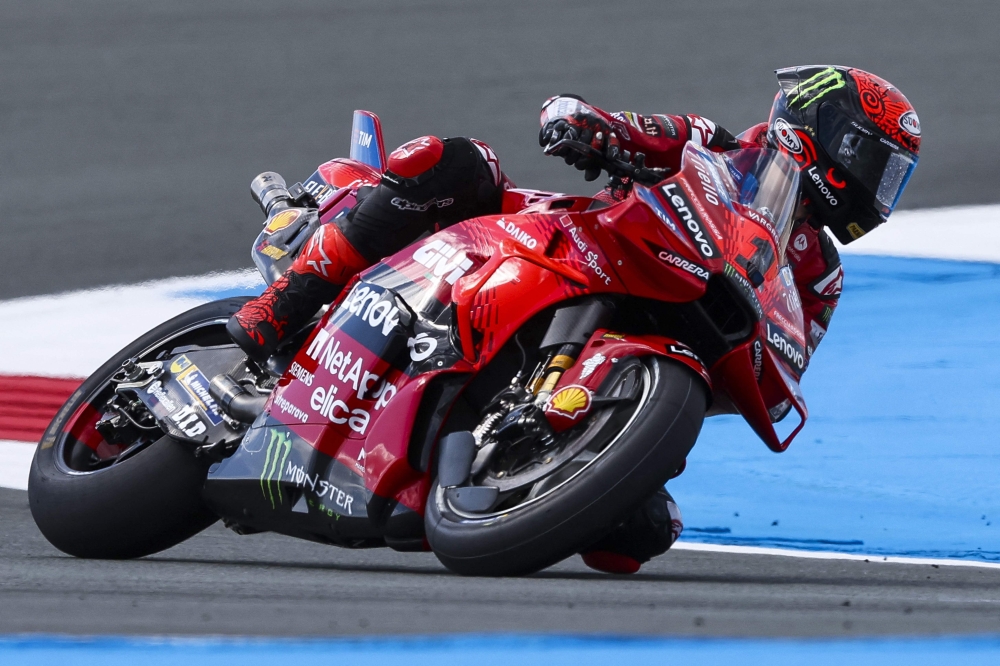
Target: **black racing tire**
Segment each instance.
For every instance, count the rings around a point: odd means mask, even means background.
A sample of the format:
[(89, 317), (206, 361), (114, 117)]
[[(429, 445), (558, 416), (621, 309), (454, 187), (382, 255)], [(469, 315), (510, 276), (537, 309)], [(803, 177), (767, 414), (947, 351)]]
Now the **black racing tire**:
[(205, 505), (201, 496), (210, 461), (193, 456), (193, 448), (165, 435), (134, 455), (108, 467), (91, 472), (79, 472), (70, 468), (71, 446), (63, 430), (82, 405), (98, 395), (124, 360), (153, 352), (183, 331), (202, 331), (217, 337), (216, 323), (224, 333), (226, 322), (249, 298), (237, 297), (212, 302), (192, 309), (160, 325), (128, 345), (87, 379), (60, 410), (42, 437), (31, 465), (28, 488), (29, 507), (37, 526), (51, 544), (67, 554), (83, 558), (125, 559), (145, 556), (174, 546), (206, 528), (218, 519)]
[(564, 486), (536, 502), (483, 520), (456, 515), (448, 506), (437, 480), (432, 486), (425, 514), (425, 528), (428, 542), (440, 561), (449, 569), (463, 575), (494, 576), (526, 575), (544, 569), (584, 549), (609, 532), (627, 513), (663, 485), (684, 460), (699, 435), (708, 404), (708, 392), (703, 380), (678, 362), (650, 356), (642, 362), (648, 370), (650, 394), (646, 403), (609, 449)]

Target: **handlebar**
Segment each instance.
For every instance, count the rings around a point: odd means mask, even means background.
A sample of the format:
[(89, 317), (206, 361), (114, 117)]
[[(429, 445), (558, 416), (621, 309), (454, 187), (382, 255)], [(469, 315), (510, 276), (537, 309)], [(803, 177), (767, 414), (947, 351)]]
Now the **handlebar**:
[(626, 159), (620, 159), (616, 157), (609, 157), (587, 143), (570, 139), (563, 139), (546, 147), (544, 151), (545, 155), (551, 155), (563, 148), (568, 148), (578, 153), (583, 157), (591, 160), (612, 177), (626, 178), (647, 186), (655, 185), (667, 177), (669, 170), (665, 169), (649, 168), (644, 166), (645, 158), (644, 153), (635, 153), (634, 162), (630, 161), (628, 151), (624, 153)]

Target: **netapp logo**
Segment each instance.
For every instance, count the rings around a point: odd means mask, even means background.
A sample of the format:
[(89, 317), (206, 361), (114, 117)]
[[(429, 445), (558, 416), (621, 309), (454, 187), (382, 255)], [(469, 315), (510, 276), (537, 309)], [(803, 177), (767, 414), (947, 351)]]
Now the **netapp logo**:
[(662, 191), (671, 207), (688, 231), (688, 235), (694, 243), (703, 258), (710, 259), (718, 257), (720, 253), (710, 236), (705, 230), (701, 221), (693, 210), (690, 202), (681, 190), (673, 183), (662, 186)]

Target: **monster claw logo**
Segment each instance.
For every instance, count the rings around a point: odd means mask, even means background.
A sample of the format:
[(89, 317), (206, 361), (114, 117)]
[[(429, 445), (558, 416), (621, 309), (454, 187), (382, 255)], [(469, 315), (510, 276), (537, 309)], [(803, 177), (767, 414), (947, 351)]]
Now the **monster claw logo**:
[(829, 93), (846, 86), (846, 81), (843, 75), (832, 67), (828, 67), (815, 75), (797, 84), (787, 95), (789, 108), (798, 103), (803, 110)]
[(292, 441), (289, 433), (276, 430), (270, 430), (270, 439), (267, 447), (265, 459), (260, 478), (262, 493), (265, 497), (270, 499), (272, 509), (276, 508), (274, 489), (277, 491), (277, 503), (281, 503), (282, 499), (280, 482), (283, 468), (292, 447)]

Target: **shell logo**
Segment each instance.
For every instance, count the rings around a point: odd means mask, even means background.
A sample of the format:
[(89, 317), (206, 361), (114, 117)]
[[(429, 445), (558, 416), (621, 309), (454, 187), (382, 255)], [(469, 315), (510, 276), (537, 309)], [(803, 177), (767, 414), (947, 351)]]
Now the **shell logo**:
[(591, 404), (591, 394), (589, 390), (579, 385), (571, 385), (562, 388), (553, 394), (548, 401), (547, 410), (561, 414), (571, 419), (575, 419), (580, 415), (588, 412)]
[(297, 209), (289, 209), (281, 212), (271, 218), (265, 228), (265, 232), (269, 235), (286, 228), (296, 221), (302, 212)]

